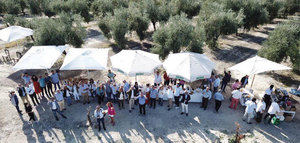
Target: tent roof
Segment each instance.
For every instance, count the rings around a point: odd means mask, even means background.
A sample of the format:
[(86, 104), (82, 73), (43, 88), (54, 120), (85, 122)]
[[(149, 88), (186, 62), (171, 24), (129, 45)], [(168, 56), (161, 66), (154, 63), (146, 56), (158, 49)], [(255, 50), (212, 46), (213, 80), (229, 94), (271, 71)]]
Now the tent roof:
[(9, 27), (8, 27), (4, 29), (0, 30), (0, 39), (7, 42), (10, 42), (25, 38), (26, 37), (32, 35), (33, 35), (33, 30), (28, 28), (26, 28), (19, 26), (11, 26)]
[(160, 60), (158, 55), (139, 50), (122, 50), (122, 51), (115, 55), (111, 57), (112, 68), (130, 76), (140, 75), (145, 74), (149, 74), (153, 73), (154, 69), (158, 67), (162, 64)]
[(108, 48), (104, 49), (88, 48), (82, 48), (80, 49), (72, 48), (68, 51), (63, 64), (60, 70), (102, 70), (107, 68), (107, 64), (108, 54), (109, 49)]
[(211, 75), (212, 70), (214, 69), (215, 65), (206, 55), (197, 53), (189, 52), (183, 52), (185, 53), (180, 53), (170, 54), (163, 64), (164, 68), (165, 68), (167, 73), (170, 77), (175, 78), (183, 79), (183, 80), (191, 82), (197, 80), (205, 78), (209, 78)]
[(229, 68), (229, 70), (238, 71), (245, 74), (250, 75), (256, 74), (268, 71), (283, 70), (290, 70), (291, 68), (274, 62), (258, 56), (255, 56), (233, 66)]
[(13, 68), (13, 69), (17, 70), (28, 69), (50, 69), (62, 53), (67, 47), (68, 46), (33, 46), (27, 51)]

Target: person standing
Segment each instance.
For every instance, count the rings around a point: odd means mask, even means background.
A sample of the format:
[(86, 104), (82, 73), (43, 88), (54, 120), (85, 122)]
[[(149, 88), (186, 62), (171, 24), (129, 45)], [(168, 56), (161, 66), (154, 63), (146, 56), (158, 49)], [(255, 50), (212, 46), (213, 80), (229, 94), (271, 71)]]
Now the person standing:
[(174, 89), (174, 98), (176, 107), (174, 108), (179, 108), (179, 104), (180, 94), (182, 91), (182, 86), (181, 88), (179, 82)]
[(111, 83), (110, 81), (107, 81), (105, 85), (105, 90), (107, 98), (107, 101), (111, 101), (112, 97), (111, 99), (112, 96), (112, 92)]
[(242, 93), (240, 88), (238, 88), (238, 89), (233, 91), (232, 93), (232, 97), (230, 106), (229, 107), (233, 109), (237, 109), (237, 106), (239, 101), (242, 96), (243, 93)]
[(161, 86), (158, 90), (158, 104), (161, 106), (163, 106), (163, 102), (164, 90), (164, 86)]
[[(17, 89), (19, 96), (20, 96), (23, 103), (28, 103), (30, 104), (27, 94), (25, 88), (21, 85), (23, 84), (19, 84), (18, 88)], [(26, 99), (26, 102), (25, 101)]]
[(41, 91), (40, 85), (38, 81), (38, 77), (35, 75), (34, 74), (31, 78), (31, 79), (33, 83), (34, 89), (37, 96), (41, 99), (41, 95), (42, 89)]
[(215, 102), (215, 110), (217, 114), (222, 104), (222, 102), (224, 99), (224, 97), (221, 92), (223, 91), (221, 90), (220, 90), (214, 94)]
[(116, 114), (115, 110), (112, 103), (110, 102), (107, 103), (108, 111), (108, 116), (110, 117), (112, 125), (114, 126), (115, 124), (114, 117)]
[(66, 119), (68, 118), (64, 115), (62, 113), (60, 109), (60, 107), (58, 103), (57, 102), (53, 96), (48, 104), (50, 105), (50, 109), (51, 109), (54, 116), (57, 121), (59, 120), (58, 115), (57, 117), (57, 113), (61, 115), (61, 116)]
[(266, 104), (266, 108), (267, 110), (270, 106), (272, 102), (272, 96), (271, 98), (273, 91), (274, 85), (272, 85), (267, 89), (266, 89), (264, 97), (264, 101)]
[(115, 74), (110, 70), (108, 70), (108, 72), (107, 77), (111, 80), (109, 81), (114, 82), (115, 80), (116, 74)]
[(216, 78), (213, 83), (213, 92), (217, 92), (218, 89), (220, 85), (220, 79), (218, 75), (216, 75), (215, 78)]
[(225, 68), (224, 71), (224, 76), (222, 80), (221, 88), (222, 92), (225, 92), (227, 84), (230, 82), (231, 76), (231, 72), (230, 71), (226, 72)]
[(134, 96), (135, 92), (134, 94), (135, 90), (134, 92), (134, 87), (132, 87), (127, 91), (129, 103), (129, 111), (131, 114), (132, 109), (135, 109), (133, 108), (135, 99), (134, 100), (135, 94)]
[(256, 122), (259, 123), (261, 122), (263, 114), (266, 108), (266, 105), (264, 101), (264, 98), (263, 98), (257, 103), (256, 114)]
[(181, 97), (181, 102), (182, 110), (181, 115), (185, 113), (187, 117), (188, 115), (188, 104), (191, 98), (190, 97), (189, 93), (186, 91), (185, 91), (183, 95)]
[(45, 73), (45, 81), (48, 93), (49, 97), (53, 97), (51, 96), (54, 95), (53, 89), (52, 86), (52, 80), (50, 76), (49, 77), (48, 73)]
[(156, 105), (156, 101), (158, 97), (158, 91), (156, 87), (157, 86), (152, 86), (151, 90), (150, 91), (150, 108), (154, 107), (152, 108), (155, 109)]
[(169, 75), (168, 77), (166, 70), (165, 72), (164, 70), (164, 76), (163, 74), (164, 81), (164, 85), (167, 86), (169, 85), (170, 81)]
[(251, 121), (252, 118), (254, 118), (254, 115), (256, 107), (256, 98), (251, 99), (253, 100), (249, 100), (245, 103), (246, 107), (245, 112), (243, 117), (243, 121), (245, 121), (249, 124), (252, 124)]
[[(280, 108), (278, 103), (275, 101), (273, 101), (270, 106), (267, 113), (264, 118), (264, 122), (270, 123), (273, 117), (280, 112)], [(279, 100), (278, 102), (280, 102)]]
[(168, 100), (168, 109), (169, 111), (172, 107), (172, 104), (174, 96), (174, 92), (171, 86), (169, 86), (167, 91), (168, 95), (167, 94)]
[(81, 93), (83, 97), (83, 104), (89, 103), (88, 104), (90, 103), (89, 96), (89, 92), (88, 94), (89, 90), (89, 86), (87, 85), (87, 81), (84, 80), (81, 86), (83, 86), (80, 88), (82, 88), (81, 92), (83, 93)]
[(94, 116), (97, 120), (98, 126), (98, 131), (102, 130), (101, 129), (101, 127), (100, 123), (102, 123), (103, 129), (106, 130), (104, 119), (105, 112), (104, 111), (99, 104), (96, 108), (96, 110), (94, 112)]
[(154, 79), (154, 84), (155, 86), (159, 86), (161, 84), (162, 80), (161, 76), (159, 72), (160, 71), (156, 71)]
[(100, 86), (98, 86), (96, 90), (96, 94), (98, 98), (98, 103), (100, 106), (103, 101), (104, 103), (104, 99), (105, 93), (104, 87), (101, 83)]
[(29, 83), (28, 83), (25, 88), (26, 92), (30, 97), (32, 101), (34, 104), (34, 106), (38, 106), (36, 105), (40, 103), (39, 102), (37, 98), (36, 94), (33, 88), (33, 85)]
[(60, 110), (61, 111), (66, 109), (65, 106), (63, 95), (63, 93), (59, 90), (57, 90), (55, 96), (57, 103), (59, 104)]
[(31, 77), (27, 74), (29, 73), (25, 73), (21, 75), (21, 77), (24, 81), (24, 83), (25, 85), (30, 83), (31, 81)]
[(45, 97), (45, 93), (49, 99), (50, 97), (47, 92), (46, 87), (45, 78), (43, 76), (39, 76), (39, 80), (38, 80), (41, 90), (43, 96)]
[(147, 97), (144, 96), (143, 92), (140, 92), (140, 96), (138, 98), (139, 105), (140, 115), (142, 114), (145, 115), (146, 113), (145, 106)]
[(24, 103), (26, 113), (27, 113), (29, 117), (29, 121), (36, 121), (35, 115), (33, 111), (32, 106), (28, 103)]
[(118, 92), (119, 96), (118, 100), (119, 102), (119, 108), (121, 111), (122, 108), (125, 109), (124, 107), (125, 97), (124, 87), (122, 85), (119, 89), (119, 94)]
[(118, 100), (117, 96), (118, 92), (118, 88), (116, 84), (117, 83), (113, 83), (112, 87), (111, 85), (112, 93), (112, 99), (114, 100), (112, 100), (115, 104)]
[(73, 83), (73, 87), (72, 85), (73, 90), (72, 88), (74, 98), (77, 103), (80, 101), (79, 94), (79, 90), (78, 83), (74, 82)]
[(67, 104), (68, 106), (72, 105), (71, 91), (68, 87), (69, 86), (65, 86), (64, 89), (64, 90), (66, 97)]
[(242, 76), (241, 83), (241, 87), (245, 87), (248, 83), (249, 76), (247, 75), (243, 77)]
[(57, 89), (61, 89), (59, 82), (60, 82), (59, 76), (58, 73), (53, 70), (51, 70), (51, 74), (52, 72), (51, 76), (51, 80), (54, 86), (54, 90), (56, 91)]
[(206, 110), (208, 103), (208, 102), (211, 98), (212, 93), (211, 92), (209, 88), (210, 87), (206, 87), (206, 88), (207, 89), (203, 90), (202, 95), (203, 95), (202, 102), (202, 107), (200, 108), (204, 108), (202, 109)]
[(15, 91), (11, 91), (9, 94), (10, 100), (11, 102), (15, 107), (20, 115), (22, 115), (22, 112), (19, 108), (19, 101), (17, 95), (16, 96)]

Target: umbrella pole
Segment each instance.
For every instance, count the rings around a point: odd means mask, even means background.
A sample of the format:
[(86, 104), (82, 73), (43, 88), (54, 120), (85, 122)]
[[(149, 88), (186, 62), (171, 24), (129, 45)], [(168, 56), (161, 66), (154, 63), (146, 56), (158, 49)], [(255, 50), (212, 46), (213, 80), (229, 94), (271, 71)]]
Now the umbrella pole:
[(255, 74), (254, 74), (251, 85), (251, 90), (255, 79)]
[(135, 82), (137, 82), (137, 76), (135, 74)]

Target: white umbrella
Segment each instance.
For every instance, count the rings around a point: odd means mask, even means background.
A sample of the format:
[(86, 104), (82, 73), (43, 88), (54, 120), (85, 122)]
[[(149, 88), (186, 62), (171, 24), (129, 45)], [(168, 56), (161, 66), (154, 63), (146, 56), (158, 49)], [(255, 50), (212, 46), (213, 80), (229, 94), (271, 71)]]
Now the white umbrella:
[(258, 56), (254, 56), (254, 57), (248, 59), (229, 68), (229, 70), (236, 71), (238, 71), (247, 75), (254, 75), (253, 78), (251, 86), (251, 88), (256, 74), (262, 73), (267, 71), (284, 70), (290, 70), (291, 68), (277, 63), (266, 59)]
[(120, 72), (130, 76), (142, 75), (147, 74), (151, 74), (153, 73), (155, 68), (159, 67), (162, 64), (160, 60), (159, 59), (159, 55), (146, 52), (139, 50), (122, 50), (122, 51), (115, 55), (111, 57), (110, 57), (112, 65), (112, 68)]
[(169, 77), (174, 78), (181, 79), (186, 81), (191, 82), (201, 79), (208, 78), (211, 76), (211, 73), (215, 66), (215, 65), (206, 55), (197, 53), (189, 52), (183, 52), (185, 53), (180, 53), (170, 54), (163, 64), (164, 67)]
[(72, 48), (68, 50), (68, 51), (63, 64), (60, 69), (61, 70), (103, 70), (107, 68), (107, 63), (108, 53), (109, 49), (105, 49), (87, 48), (82, 48), (80, 49)]
[(13, 68), (13, 69), (17, 70), (30, 69), (50, 69), (62, 53), (67, 47), (68, 46), (33, 46), (27, 51)]
[(8, 27), (4, 29), (0, 30), (0, 39), (7, 42), (12, 42), (17, 40), (22, 39), (28, 36), (33, 35), (33, 30), (28, 28), (26, 28), (19, 26), (11, 26), (9, 27)]

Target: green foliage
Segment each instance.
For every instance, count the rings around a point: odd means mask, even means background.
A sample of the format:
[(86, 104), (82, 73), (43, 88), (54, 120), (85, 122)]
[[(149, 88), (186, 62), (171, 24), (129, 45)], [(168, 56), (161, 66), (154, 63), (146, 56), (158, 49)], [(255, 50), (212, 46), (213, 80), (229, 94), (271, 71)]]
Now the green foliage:
[(278, 17), (278, 12), (280, 8), (280, 2), (277, 0), (263, 0), (262, 3), (262, 4), (268, 12), (269, 16), (269, 20), (271, 21), (275, 18)]
[(233, 10), (234, 12), (238, 12), (242, 11), (245, 17), (244, 16), (243, 23), (243, 28), (249, 30), (252, 28), (254, 28), (261, 24), (267, 23), (269, 19), (268, 15), (268, 11), (265, 9), (260, 0), (225, 0), (224, 4), (225, 9), (229, 10)]
[(178, 15), (178, 14), (182, 13), (182, 12), (187, 14), (188, 18), (191, 18), (197, 15), (198, 15), (199, 11), (200, 11), (201, 5), (200, 0), (171, 0), (170, 4), (173, 9), (173, 13), (174, 15)]
[[(171, 17), (167, 23), (154, 32), (153, 37), (155, 45), (156, 44), (154, 49), (152, 51), (158, 54), (164, 59), (170, 52), (177, 53), (183, 50), (189, 50), (197, 52), (202, 52), (202, 42), (200, 37), (196, 37), (201, 35), (201, 30), (195, 31), (195, 29), (191, 22), (185, 14), (178, 15)], [(199, 44), (201, 45), (196, 45)]]
[(109, 39), (111, 38), (110, 29), (109, 21), (111, 16), (111, 15), (108, 16), (99, 18), (102, 20), (99, 20), (98, 25), (98, 26), (101, 30), (105, 37)]
[(28, 21), (24, 18), (20, 17), (16, 17), (15, 20), (16, 20), (15, 25), (17, 25), (23, 27), (28, 27)]
[(300, 23), (298, 22), (290, 22), (286, 23), (283, 23), (277, 26), (274, 31), (271, 32), (267, 41), (263, 43), (263, 48), (259, 51), (259, 55), (273, 61), (277, 62), (281, 62), (286, 59), (289, 58), (290, 60), (293, 64), (294, 69), (299, 71), (300, 69)]
[(40, 15), (42, 12), (41, 5), (41, 1), (39, 0), (27, 0), (28, 5), (30, 10), (30, 13), (33, 15)]
[(6, 11), (5, 8), (5, 4), (3, 0), (0, 0), (0, 14), (4, 13)]
[(298, 11), (299, 13), (300, 8), (300, 4), (299, 0), (280, 0), (279, 3), (280, 1), (281, 8), (279, 10), (279, 15), (282, 17), (286, 17), (288, 15), (292, 15)]
[(114, 12), (115, 15), (111, 17), (111, 19), (109, 23), (109, 25), (111, 32), (112, 37), (115, 41), (119, 48), (124, 49), (126, 47), (126, 43), (127, 39), (125, 37), (126, 34), (129, 30), (128, 25), (128, 21), (127, 21), (129, 14), (128, 15), (128, 10), (125, 8), (121, 8), (119, 9), (115, 9)]
[(130, 31), (134, 31), (136, 32), (138, 36), (141, 41), (144, 40), (145, 36), (145, 33), (148, 28), (149, 24), (149, 21), (145, 14), (141, 12), (136, 3), (132, 3), (129, 7), (128, 10), (129, 14), (128, 18), (129, 28)]
[(27, 7), (26, 1), (24, 0), (19, 0), (20, 7), (21, 9), (21, 11), (24, 15), (25, 12), (24, 11)]
[(54, 10), (52, 6), (51, 8), (51, 0), (42, 0), (41, 7), (43, 12), (46, 16), (51, 17), (57, 14), (55, 12)]
[(59, 19), (45, 19), (41, 20), (38, 22), (38, 26), (34, 26), (32, 27), (36, 28), (34, 33), (35, 43), (37, 45), (60, 45), (69, 44), (74, 46), (75, 47), (79, 47), (83, 44), (85, 35), (86, 37), (84, 28), (80, 25), (80, 21), (82, 21), (81, 17), (78, 15), (72, 15), (64, 13), (62, 14), (61, 14)]
[(6, 13), (11, 14), (17, 15), (18, 14), (21, 12), (21, 8), (20, 4), (18, 0), (6, 0), (4, 1), (5, 3), (5, 9)]
[[(86, 0), (68, 0), (67, 2), (70, 7), (71, 11), (76, 14), (80, 14), (84, 19), (85, 22), (90, 22), (91, 20), (91, 15), (89, 13), (88, 1)], [(67, 12), (69, 11), (64, 11)]]
[(15, 24), (16, 20), (15, 19), (16, 17), (14, 15), (10, 14), (5, 14), (3, 20), (3, 21), (7, 26), (11, 26)]
[(129, 7), (128, 6), (129, 1), (127, 0), (96, 0), (92, 3), (91, 8), (91, 10), (94, 14), (102, 16), (108, 15), (106, 14), (111, 13), (113, 16), (114, 14), (114, 9), (121, 8), (121, 7), (125, 8)]

